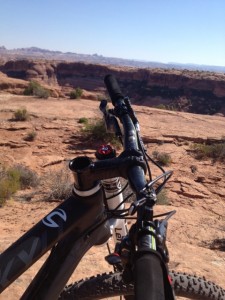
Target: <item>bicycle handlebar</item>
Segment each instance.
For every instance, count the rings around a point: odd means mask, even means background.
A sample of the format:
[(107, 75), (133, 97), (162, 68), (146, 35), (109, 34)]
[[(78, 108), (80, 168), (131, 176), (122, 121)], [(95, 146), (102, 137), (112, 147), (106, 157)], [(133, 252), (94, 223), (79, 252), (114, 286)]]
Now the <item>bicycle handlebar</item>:
[(105, 76), (104, 81), (106, 86), (111, 99), (114, 106), (116, 105), (117, 101), (124, 98), (124, 97), (121, 91), (117, 81), (115, 77), (112, 75), (110, 74)]
[(70, 162), (70, 168), (74, 173), (75, 182), (78, 189), (83, 191), (91, 189), (95, 185), (96, 181), (116, 177), (123, 177), (129, 180), (130, 185), (137, 197), (137, 199), (143, 198), (143, 192), (145, 193), (147, 183), (146, 181), (145, 174), (147, 170), (147, 165), (144, 156), (143, 150), (140, 144), (140, 140), (137, 133), (132, 117), (132, 109), (130, 104), (123, 96), (116, 79), (113, 75), (107, 75), (104, 80), (108, 91), (112, 101), (115, 106), (114, 112), (115, 116), (119, 118), (123, 126), (123, 146), (124, 150), (118, 157), (109, 159), (102, 161), (97, 161), (93, 162), (86, 157), (76, 158)]
[[(110, 74), (105, 76), (104, 81), (108, 92), (112, 101), (112, 102), (116, 109), (119, 118), (123, 126), (124, 136), (124, 155), (133, 155), (137, 157), (143, 156), (143, 153), (141, 151), (138, 139), (136, 130), (130, 114), (132, 111), (131, 105), (127, 103), (121, 91), (118, 83), (116, 79), (113, 75)], [(134, 166), (130, 166), (127, 171), (127, 176), (129, 180), (130, 185), (135, 192), (138, 198), (143, 196), (138, 193), (145, 187), (147, 183), (145, 177), (145, 171), (143, 167), (136, 165)]]

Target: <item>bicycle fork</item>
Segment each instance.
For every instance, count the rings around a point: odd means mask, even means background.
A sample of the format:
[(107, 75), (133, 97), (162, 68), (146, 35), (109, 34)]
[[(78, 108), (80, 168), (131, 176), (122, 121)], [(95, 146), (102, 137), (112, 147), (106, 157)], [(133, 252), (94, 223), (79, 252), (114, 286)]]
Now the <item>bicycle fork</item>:
[[(174, 300), (175, 298), (169, 277), (168, 276), (168, 271), (167, 264), (169, 260), (168, 251), (166, 245), (166, 236), (168, 220), (176, 211), (173, 211), (168, 213), (166, 218), (162, 220), (147, 221), (147, 220), (132, 225), (128, 236), (122, 239), (122, 241), (116, 245), (114, 253), (107, 256), (106, 259), (109, 264), (113, 265), (116, 270), (123, 271), (123, 278), (125, 282), (130, 282), (134, 280), (135, 284), (135, 294), (140, 298), (144, 300), (143, 289), (145, 290), (147, 285), (152, 294), (146, 293), (146, 299), (162, 300)], [(152, 213), (150, 209), (148, 215), (152, 219)]]
[[(145, 206), (142, 213), (145, 216), (136, 229), (136, 242), (137, 248), (134, 259), (134, 278), (135, 294), (138, 299), (146, 300), (151, 299), (160, 300), (165, 299), (170, 300), (174, 300), (175, 296), (169, 278), (167, 264), (169, 260), (168, 251), (166, 245), (167, 219), (153, 221), (153, 210), (147, 206)], [(143, 289), (148, 287), (147, 293), (143, 293)], [(146, 215), (146, 209), (148, 212)]]

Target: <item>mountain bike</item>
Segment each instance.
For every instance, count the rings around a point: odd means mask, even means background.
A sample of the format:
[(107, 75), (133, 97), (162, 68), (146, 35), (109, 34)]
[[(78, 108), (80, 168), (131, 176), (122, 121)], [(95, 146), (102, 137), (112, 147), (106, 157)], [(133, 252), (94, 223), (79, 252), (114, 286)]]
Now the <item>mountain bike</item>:
[[(76, 157), (70, 161), (69, 167), (74, 177), (74, 186), (71, 196), (64, 201), (21, 237), (0, 255), (0, 293), (4, 290), (43, 255), (50, 250), (50, 254), (22, 296), (21, 300), (88, 299), (100, 299), (117, 296), (130, 300), (174, 300), (176, 295), (192, 299), (225, 299), (225, 290), (211, 282), (201, 278), (168, 270), (169, 255), (166, 243), (166, 237), (168, 221), (176, 211), (169, 212), (156, 216), (153, 209), (157, 201), (157, 196), (172, 175), (172, 171), (166, 171), (148, 155), (141, 137), (139, 123), (131, 105), (129, 98), (124, 97), (116, 80), (112, 75), (107, 75), (104, 80), (114, 107), (113, 109), (108, 109), (106, 100), (101, 101), (100, 108), (103, 113), (107, 129), (113, 132), (120, 139), (124, 149), (118, 157), (111, 145), (101, 145), (96, 152), (96, 160), (85, 156)], [(111, 236), (115, 243), (114, 249), (104, 258), (112, 266), (113, 272), (92, 277), (67, 286), (66, 284), (82, 258), (91, 247), (107, 243)], [(150, 162), (154, 164), (161, 170), (161, 174), (153, 179), (150, 166)], [(132, 191), (125, 196), (124, 192), (128, 185)], [(132, 225), (128, 227), (126, 219), (132, 220)], [(128, 183), (121, 186), (121, 177)], [(132, 202), (128, 201), (133, 196)]]

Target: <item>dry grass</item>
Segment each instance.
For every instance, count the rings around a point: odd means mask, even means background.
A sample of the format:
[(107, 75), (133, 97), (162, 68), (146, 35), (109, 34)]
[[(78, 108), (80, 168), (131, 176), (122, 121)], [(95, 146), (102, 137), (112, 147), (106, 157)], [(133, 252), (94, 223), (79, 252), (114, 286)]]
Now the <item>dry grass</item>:
[(35, 187), (38, 185), (39, 181), (37, 174), (28, 168), (22, 165), (14, 165), (13, 167), (7, 168), (3, 166), (0, 166), (0, 206), (4, 205), (7, 199), (8, 199), (20, 189), (25, 189), (29, 187)]
[(43, 183), (45, 186), (47, 193), (45, 200), (50, 201), (60, 200), (64, 200), (70, 196), (72, 191), (72, 188), (73, 184), (71, 171), (66, 167), (65, 167), (58, 170), (50, 171), (45, 175), (43, 179)]
[(194, 155), (196, 159), (203, 159), (210, 158), (214, 160), (223, 161), (225, 158), (225, 142), (220, 142), (222, 143), (205, 144), (193, 144), (192, 149), (194, 151)]

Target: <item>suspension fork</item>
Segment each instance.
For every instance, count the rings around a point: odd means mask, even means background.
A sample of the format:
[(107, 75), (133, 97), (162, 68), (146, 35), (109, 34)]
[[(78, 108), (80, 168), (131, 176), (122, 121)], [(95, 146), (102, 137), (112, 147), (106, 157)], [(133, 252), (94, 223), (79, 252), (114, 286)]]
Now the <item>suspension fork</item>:
[(137, 250), (138, 252), (147, 251), (151, 250), (156, 251), (156, 235), (155, 226), (153, 220), (153, 211), (152, 204), (150, 205), (147, 203), (153, 201), (147, 201), (143, 206), (138, 209), (137, 214), (137, 219), (138, 217), (137, 224), (136, 233), (137, 235), (136, 240)]
[[(137, 230), (136, 228), (137, 239), (136, 243), (137, 247), (137, 251), (135, 252), (134, 263), (134, 285), (136, 298), (144, 300), (151, 299), (162, 300), (160, 299), (174, 300), (175, 298), (174, 294), (168, 275), (168, 268), (167, 264), (169, 259), (165, 242), (167, 226), (159, 221), (153, 221), (153, 212), (152, 205), (148, 206), (148, 204), (141, 207), (139, 214), (141, 213), (143, 220), (137, 222)], [(143, 294), (142, 290), (146, 288), (146, 294)]]

